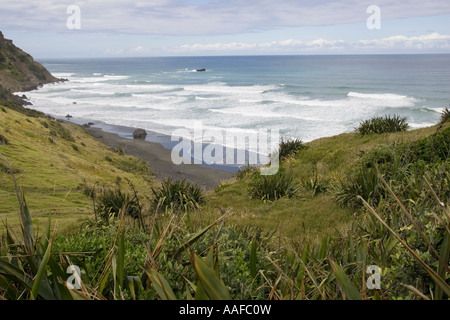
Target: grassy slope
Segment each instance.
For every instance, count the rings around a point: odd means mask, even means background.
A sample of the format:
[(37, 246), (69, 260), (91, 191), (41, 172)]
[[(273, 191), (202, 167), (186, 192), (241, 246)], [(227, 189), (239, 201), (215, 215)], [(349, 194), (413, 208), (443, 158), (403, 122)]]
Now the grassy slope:
[[(210, 194), (208, 203), (203, 209), (203, 215), (210, 218), (217, 217), (221, 209), (231, 209), (235, 214), (230, 218), (232, 222), (241, 225), (251, 224), (267, 230), (277, 229), (279, 235), (290, 239), (314, 241), (335, 230), (343, 231), (349, 228), (353, 220), (355, 211), (348, 208), (342, 208), (335, 202), (332, 192), (313, 197), (309, 191), (300, 190), (295, 198), (289, 199), (284, 199), (270, 203), (250, 199), (247, 190), (248, 181), (238, 181), (234, 180), (223, 184)], [(399, 133), (362, 136), (355, 133), (348, 133), (326, 138), (318, 139), (307, 144), (309, 148), (300, 152), (297, 156), (285, 160), (284, 166), (294, 175), (298, 182), (302, 179), (309, 179), (312, 175), (314, 164), (316, 162), (319, 175), (331, 180), (334, 185), (338, 185), (352, 170), (361, 155), (377, 145), (382, 144), (388, 144), (398, 141), (414, 141), (436, 132), (436, 126)]]
[[(136, 186), (141, 196), (150, 194), (150, 186), (155, 186), (155, 179), (146, 175), (139, 169), (142, 163), (133, 157), (117, 155), (77, 126), (62, 123), (70, 132), (75, 142), (67, 141), (58, 136), (50, 135), (51, 125), (48, 129), (40, 123), (52, 121), (46, 118), (32, 118), (5, 108), (6, 113), (0, 110), (0, 133), (10, 141), (10, 146), (0, 146), (0, 150), (10, 161), (13, 167), (21, 171), (16, 175), (24, 190), (35, 221), (42, 222), (51, 212), (64, 225), (69, 225), (75, 221), (91, 216), (93, 211), (91, 200), (78, 187), (85, 179), (90, 186), (97, 182), (114, 188), (117, 177), (121, 177), (123, 190), (127, 188), (125, 178), (131, 179)], [(218, 217), (223, 210), (230, 209), (234, 214), (228, 219), (228, 223), (239, 225), (254, 225), (269, 231), (276, 229), (280, 236), (298, 240), (303, 238), (314, 241), (335, 230), (346, 230), (352, 224), (355, 210), (340, 207), (335, 201), (332, 192), (312, 197), (309, 191), (300, 190), (295, 198), (266, 203), (249, 198), (247, 187), (249, 181), (244, 179), (240, 181), (232, 180), (224, 183), (208, 194), (208, 201), (196, 215), (202, 224)], [(313, 170), (313, 163), (317, 163), (318, 173), (336, 185), (350, 173), (361, 154), (380, 144), (388, 144), (397, 141), (413, 141), (429, 135), (436, 131), (436, 126), (402, 133), (362, 136), (351, 133), (316, 140), (306, 144), (310, 147), (297, 155), (284, 161), (284, 165), (298, 181), (310, 178)], [(14, 194), (11, 176), (0, 170), (0, 220), (17, 221), (17, 201)], [(75, 151), (72, 144), (76, 145), (80, 152)], [(53, 139), (54, 143), (49, 142), (49, 138)]]
[[(78, 187), (85, 181), (90, 187), (97, 183), (115, 188), (117, 177), (122, 178), (121, 183), (124, 190), (129, 190), (125, 178), (130, 179), (136, 187), (140, 195), (149, 192), (151, 186), (155, 186), (155, 178), (146, 172), (146, 164), (133, 157), (120, 155), (111, 151), (79, 127), (71, 124), (58, 122), (49, 118), (33, 118), (3, 107), (0, 111), (0, 134), (8, 139), (9, 145), (0, 145), (0, 151), (9, 161), (14, 170), (18, 170), (16, 177), (25, 194), (33, 219), (39, 224), (46, 220), (49, 214), (53, 215), (53, 220), (57, 219), (62, 228), (82, 219), (93, 215), (93, 206), (90, 197), (83, 194), (83, 189)], [(11, 176), (0, 168), (0, 221), (8, 220), (8, 224), (15, 225), (18, 221), (18, 207)], [(51, 131), (61, 127), (67, 129), (74, 141), (69, 141)], [(4, 164), (4, 160), (0, 159), (0, 164)]]

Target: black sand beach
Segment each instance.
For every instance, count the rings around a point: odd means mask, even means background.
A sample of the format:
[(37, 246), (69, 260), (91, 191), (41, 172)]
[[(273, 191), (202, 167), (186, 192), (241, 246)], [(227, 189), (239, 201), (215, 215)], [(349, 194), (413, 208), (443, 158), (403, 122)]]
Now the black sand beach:
[[(147, 163), (158, 179), (171, 178), (177, 180), (186, 179), (186, 181), (192, 182), (204, 187), (207, 190), (215, 187), (222, 181), (233, 178), (236, 170), (232, 168), (229, 170), (223, 170), (215, 168), (207, 167), (201, 165), (187, 164), (175, 165), (171, 159), (171, 149), (163, 147), (164, 141), (167, 147), (167, 139), (156, 142), (157, 138), (154, 133), (145, 140), (135, 140), (123, 136), (132, 136), (133, 128), (121, 127), (114, 126), (114, 130), (108, 130), (114, 132), (121, 131), (121, 135), (103, 130), (98, 127), (84, 126), (84, 129), (109, 147), (114, 148), (120, 147), (125, 154), (131, 155), (139, 158)], [(155, 141), (147, 141), (153, 139)]]

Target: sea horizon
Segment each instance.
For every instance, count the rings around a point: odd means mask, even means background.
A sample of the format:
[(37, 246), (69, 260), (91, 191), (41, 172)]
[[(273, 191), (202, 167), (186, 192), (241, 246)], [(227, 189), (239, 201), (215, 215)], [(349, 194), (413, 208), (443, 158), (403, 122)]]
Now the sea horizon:
[(199, 55), (146, 55), (138, 56), (134, 55), (120, 56), (94, 56), (66, 57), (62, 56), (58, 57), (47, 57), (39, 56), (33, 57), (37, 62), (55, 60), (83, 60), (96, 59), (100, 60), (117, 59), (130, 59), (153, 58), (200, 58), (211, 57), (215, 58), (226, 57), (297, 57), (320, 56), (415, 56), (438, 55), (450, 55), (448, 52), (427, 52), (423, 53), (323, 53), (305, 54), (301, 53), (293, 54), (289, 53), (285, 54), (239, 54)]

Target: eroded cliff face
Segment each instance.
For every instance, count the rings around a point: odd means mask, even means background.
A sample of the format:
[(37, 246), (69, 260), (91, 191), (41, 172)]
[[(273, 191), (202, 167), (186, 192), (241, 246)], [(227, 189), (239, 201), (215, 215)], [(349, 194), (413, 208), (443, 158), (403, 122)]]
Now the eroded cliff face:
[(1, 31), (0, 34), (0, 94), (0, 98), (6, 99), (9, 103), (11, 98), (15, 102), (20, 102), (20, 98), (12, 98), (8, 93), (12, 93), (20, 91), (27, 91), (35, 89), (39, 86), (48, 83), (56, 82), (62, 80), (53, 76), (39, 63), (34, 61), (33, 57), (23, 51), (14, 45), (12, 40), (5, 39)]

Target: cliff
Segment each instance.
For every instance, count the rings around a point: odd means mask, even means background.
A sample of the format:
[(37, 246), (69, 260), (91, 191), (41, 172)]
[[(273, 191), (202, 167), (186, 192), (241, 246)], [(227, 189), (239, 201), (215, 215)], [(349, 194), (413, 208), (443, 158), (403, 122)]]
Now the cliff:
[(12, 41), (4, 38), (2, 32), (0, 32), (0, 103), (5, 105), (16, 104), (25, 104), (25, 102), (19, 97), (13, 95), (12, 93), (20, 91), (27, 91), (36, 89), (37, 87), (47, 83), (63, 81), (53, 76), (39, 63), (34, 60), (33, 57), (23, 51), (14, 45)]

